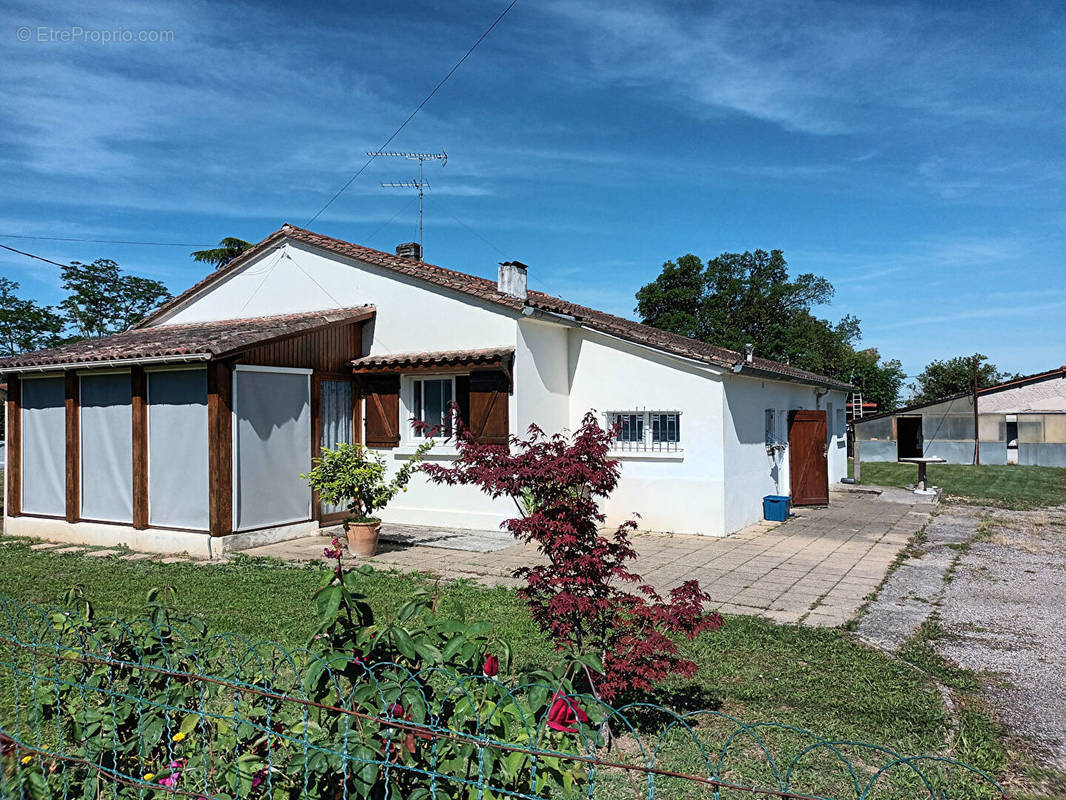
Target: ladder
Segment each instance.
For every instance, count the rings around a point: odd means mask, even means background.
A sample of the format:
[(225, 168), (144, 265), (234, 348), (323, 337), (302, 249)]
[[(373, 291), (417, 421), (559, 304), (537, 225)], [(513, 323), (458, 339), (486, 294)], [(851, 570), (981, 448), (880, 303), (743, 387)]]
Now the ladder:
[(863, 398), (861, 390), (852, 392), (851, 397), (851, 416), (852, 420), (863, 417)]

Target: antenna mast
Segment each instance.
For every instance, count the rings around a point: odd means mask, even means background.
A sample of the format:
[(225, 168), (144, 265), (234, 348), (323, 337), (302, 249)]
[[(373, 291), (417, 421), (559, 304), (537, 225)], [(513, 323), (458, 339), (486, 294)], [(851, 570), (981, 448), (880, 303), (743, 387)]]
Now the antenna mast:
[(417, 188), (419, 198), (418, 227), (419, 260), (422, 261), (423, 239), (423, 200), (425, 188), (431, 188), (428, 182), (423, 179), (423, 166), (425, 161), (440, 160), (442, 167), (446, 165), (448, 158), (447, 153), (443, 150), (439, 153), (401, 152), (383, 151), (367, 151), (367, 156), (382, 157), (398, 157), (418, 161), (418, 180), (380, 183), (383, 188)]

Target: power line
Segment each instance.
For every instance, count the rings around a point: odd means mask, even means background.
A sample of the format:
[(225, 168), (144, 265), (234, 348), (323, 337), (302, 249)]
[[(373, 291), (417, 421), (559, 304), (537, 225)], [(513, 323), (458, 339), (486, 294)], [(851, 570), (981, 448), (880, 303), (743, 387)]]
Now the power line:
[(23, 251), (1, 244), (0, 243), (0, 248), (34, 259), (36, 259), (62, 268), (66, 268), (69, 266), (34, 254)]
[(357, 171), (304, 225), (310, 225), (364, 172), (382, 150), (390, 144), (393, 140), (433, 97), (475, 50), (503, 19), (512, 8), (517, 4), (518, 0), (512, 0), (509, 4), (466, 52), (403, 122)]
[(103, 239), (41, 236), (20, 235), (0, 233), (0, 238), (9, 239), (16, 239), (71, 242), (120, 244), (131, 245), (156, 246), (191, 247), (209, 248), (213, 245), (167, 242), (157, 242)]

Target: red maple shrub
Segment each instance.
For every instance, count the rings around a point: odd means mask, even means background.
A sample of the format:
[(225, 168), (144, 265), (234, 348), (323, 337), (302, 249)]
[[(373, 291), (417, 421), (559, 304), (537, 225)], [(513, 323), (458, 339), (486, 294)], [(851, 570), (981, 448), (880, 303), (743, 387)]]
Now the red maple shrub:
[(558, 649), (572, 652), (576, 662), (587, 663), (591, 655), (602, 664), (602, 675), (583, 668), (590, 690), (608, 703), (628, 690), (649, 690), (669, 675), (692, 676), (697, 665), (681, 656), (672, 634), (691, 638), (704, 631), (720, 628), (722, 620), (718, 612), (706, 613), (702, 604), (709, 598), (693, 580), (673, 589), (667, 601), (626, 565), (638, 556), (629, 538), (637, 523), (630, 519), (605, 536), (600, 531), (606, 519), (598, 504), (616, 489), (620, 476), (620, 462), (609, 457), (612, 434), (599, 426), (593, 414), (588, 412), (573, 436), (548, 435), (532, 424), (525, 439), (512, 438), (510, 446), (477, 443), (459, 423), (456, 427), (457, 459), (449, 465), (425, 464), (421, 470), (434, 482), (451, 485), (475, 485), (494, 498), (510, 496), (522, 514), (506, 521), (503, 526), (523, 542), (535, 542), (548, 563), (519, 569), (513, 574), (526, 580), (520, 593), (528, 603), (537, 624), (551, 637)]

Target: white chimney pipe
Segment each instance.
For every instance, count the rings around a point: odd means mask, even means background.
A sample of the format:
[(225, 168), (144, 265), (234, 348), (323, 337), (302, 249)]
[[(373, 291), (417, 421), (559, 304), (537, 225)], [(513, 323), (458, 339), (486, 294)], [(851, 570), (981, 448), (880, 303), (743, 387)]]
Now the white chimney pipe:
[(752, 363), (753, 359), (754, 344), (749, 343), (744, 345), (745, 353), (745, 359), (748, 364)]
[(527, 299), (527, 266), (519, 261), (499, 262), (498, 281), (498, 291), (503, 294), (523, 300)]

